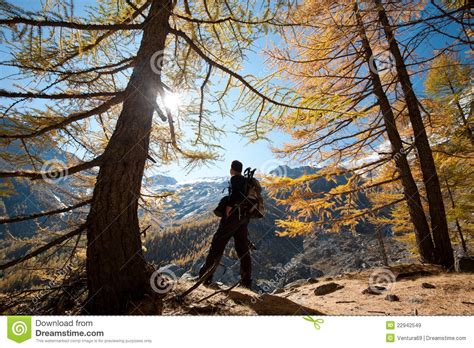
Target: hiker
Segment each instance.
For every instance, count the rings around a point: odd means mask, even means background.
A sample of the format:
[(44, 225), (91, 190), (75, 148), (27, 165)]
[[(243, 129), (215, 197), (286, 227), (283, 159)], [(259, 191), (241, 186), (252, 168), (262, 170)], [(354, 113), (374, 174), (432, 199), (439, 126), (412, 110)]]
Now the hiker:
[(221, 218), (217, 232), (214, 234), (209, 252), (204, 265), (200, 268), (199, 277), (210, 274), (204, 283), (206, 285), (212, 285), (212, 276), (219, 263), (227, 244), (231, 237), (234, 237), (235, 248), (240, 261), (240, 272), (241, 280), (240, 285), (247, 288), (251, 289), (251, 267), (250, 244), (248, 240), (248, 225), (250, 217), (247, 210), (244, 205), (246, 200), (246, 180), (242, 173), (243, 165), (240, 161), (234, 160), (231, 164), (230, 173), (231, 177), (230, 184), (230, 193), (225, 205), (225, 209)]

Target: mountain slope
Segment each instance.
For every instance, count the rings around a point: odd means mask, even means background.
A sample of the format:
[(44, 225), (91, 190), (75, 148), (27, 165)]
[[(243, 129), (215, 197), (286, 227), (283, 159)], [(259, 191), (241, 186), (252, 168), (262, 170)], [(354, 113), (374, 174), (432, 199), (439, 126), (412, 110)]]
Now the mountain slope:
[[(279, 219), (287, 219), (290, 215), (285, 207), (279, 206), (267, 196), (265, 202), (267, 213), (263, 219), (252, 220), (249, 226), (249, 237), (258, 249), (252, 252), (254, 278), (258, 287), (268, 292), (299, 279), (319, 277), (325, 274), (329, 275), (383, 265), (377, 239), (373, 227), (361, 222), (355, 231), (342, 231), (338, 233), (327, 233), (323, 228), (307, 235), (294, 238), (278, 236), (275, 221)], [(172, 223), (168, 228), (162, 229), (155, 226), (151, 229), (151, 236), (145, 242), (147, 259), (160, 265), (173, 264), (172, 270), (179, 276), (186, 272), (196, 275), (204, 260), (213, 234), (217, 228), (218, 220), (212, 213), (220, 198), (226, 194), (227, 180), (223, 178), (210, 178), (205, 180), (158, 187), (157, 190), (174, 191), (179, 198), (178, 203), (169, 199), (169, 205), (163, 213), (175, 214), (169, 219)], [(239, 264), (231, 242), (228, 246), (214, 279), (227, 284), (234, 284), (239, 278)], [(411, 261), (411, 255), (405, 251), (402, 244), (391, 239), (389, 235), (390, 231), (386, 229), (385, 237), (389, 246), (388, 255), (391, 262)], [(316, 173), (320, 169), (308, 166), (293, 168), (282, 166), (271, 172), (275, 175), (283, 175), (296, 178), (302, 175)], [(341, 176), (334, 182), (321, 178), (314, 183), (312, 189), (316, 192), (325, 192), (347, 179)], [(358, 202), (362, 207), (365, 203), (362, 197)], [(283, 268), (288, 270), (283, 274), (279, 271)]]

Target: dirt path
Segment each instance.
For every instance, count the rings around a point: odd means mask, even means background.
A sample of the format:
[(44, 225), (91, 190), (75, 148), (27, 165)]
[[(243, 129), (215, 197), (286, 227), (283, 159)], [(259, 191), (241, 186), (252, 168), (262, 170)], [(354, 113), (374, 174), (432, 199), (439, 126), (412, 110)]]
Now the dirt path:
[[(191, 293), (184, 303), (166, 302), (163, 309), (163, 315), (302, 315), (306, 314), (325, 315), (474, 315), (474, 274), (462, 273), (445, 273), (438, 269), (418, 265), (408, 268), (394, 267), (389, 270), (394, 282), (385, 283), (384, 289), (376, 289), (375, 293), (366, 290), (373, 281), (373, 276), (378, 270), (371, 270), (334, 277), (319, 279), (313, 283), (281, 290), (276, 294), (260, 294), (238, 287), (226, 293), (219, 293), (203, 301), (199, 301), (214, 293), (212, 289), (201, 287)], [(192, 284), (188, 281), (180, 280), (174, 290), (174, 294), (182, 292)], [(332, 292), (318, 297), (313, 291), (323, 285), (326, 289), (333, 287)], [(391, 295), (392, 301), (387, 300), (387, 295)], [(326, 285), (334, 282), (337, 286)]]
[[(279, 295), (306, 306), (317, 309), (331, 315), (458, 315), (474, 315), (474, 275), (464, 274), (441, 274), (397, 281), (389, 288), (379, 294), (363, 294), (364, 289), (368, 288), (367, 279), (346, 279), (342, 278), (293, 289)], [(316, 287), (330, 282), (334, 282), (345, 287), (330, 294), (322, 296), (315, 296), (313, 291)], [(389, 294), (398, 296), (399, 301), (389, 301), (385, 299)], [(422, 283), (432, 284), (435, 288), (423, 288)]]

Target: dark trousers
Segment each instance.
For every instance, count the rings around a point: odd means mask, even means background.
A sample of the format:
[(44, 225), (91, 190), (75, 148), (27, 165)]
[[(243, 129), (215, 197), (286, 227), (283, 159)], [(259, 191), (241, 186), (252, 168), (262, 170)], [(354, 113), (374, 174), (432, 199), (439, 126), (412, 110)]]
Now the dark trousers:
[[(251, 280), (251, 260), (248, 237), (248, 228), (249, 218), (241, 216), (240, 219), (237, 211), (235, 211), (227, 217), (223, 217), (220, 222), (217, 232), (214, 234), (208, 256), (207, 257), (205, 263), (200, 270), (199, 275), (202, 276), (213, 267), (216, 269), (224, 252), (226, 246), (231, 237), (233, 237), (236, 251), (240, 261), (240, 266), (241, 284), (245, 286), (250, 286)], [(205, 282), (208, 283), (212, 281), (212, 275), (211, 273)]]

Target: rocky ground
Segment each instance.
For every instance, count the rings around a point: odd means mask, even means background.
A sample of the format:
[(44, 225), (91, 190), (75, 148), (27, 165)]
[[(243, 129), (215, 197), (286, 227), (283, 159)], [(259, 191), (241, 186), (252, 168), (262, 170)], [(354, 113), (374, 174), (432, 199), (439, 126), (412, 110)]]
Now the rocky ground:
[[(331, 277), (340, 274), (379, 267), (383, 265), (379, 242), (375, 236), (370, 234), (353, 234), (349, 232), (329, 233), (321, 232), (314, 236), (306, 236), (301, 245), (291, 240), (285, 240), (280, 237), (268, 237), (258, 243), (258, 250), (252, 252), (253, 277), (257, 286), (265, 292), (269, 293), (278, 288), (283, 287), (298, 280), (310, 278)], [(231, 240), (213, 279), (230, 286), (239, 280), (239, 263)], [(406, 246), (391, 237), (384, 237), (385, 247), (389, 264), (396, 264), (416, 262), (415, 258), (406, 250)], [(207, 253), (207, 251), (183, 267), (172, 263), (163, 266), (172, 271), (176, 276), (180, 277), (184, 274), (197, 275)]]
[[(229, 286), (222, 286), (221, 290), (201, 286), (192, 292), (183, 300), (177, 300), (176, 296), (192, 286), (193, 282), (186, 279), (180, 279), (171, 292), (166, 295), (163, 310), (163, 315), (302, 315), (306, 314), (321, 315), (474, 315), (474, 273), (446, 273), (440, 268), (428, 265), (406, 264), (387, 268), (370, 269), (343, 274), (337, 276), (314, 279), (299, 280), (277, 289), (272, 294), (255, 292), (239, 287), (228, 290)], [(143, 314), (147, 306), (138, 306), (130, 312), (134, 314)]]

